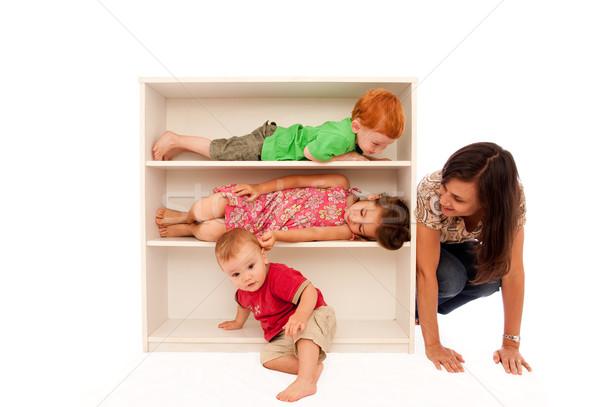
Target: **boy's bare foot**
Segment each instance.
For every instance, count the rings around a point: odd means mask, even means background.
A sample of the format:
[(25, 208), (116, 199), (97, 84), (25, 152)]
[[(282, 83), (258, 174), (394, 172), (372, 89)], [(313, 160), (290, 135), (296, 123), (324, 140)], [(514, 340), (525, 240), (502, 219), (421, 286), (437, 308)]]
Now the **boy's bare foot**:
[(165, 225), (159, 225), (159, 232), (161, 237), (176, 237), (189, 236), (193, 236), (193, 225), (189, 224), (178, 224), (174, 225), (163, 226)]
[(158, 161), (170, 159), (174, 156), (172, 155), (167, 156), (168, 152), (175, 148), (175, 139), (179, 136), (175, 133), (170, 131), (165, 131), (152, 148), (154, 159)]
[(319, 363), (317, 366), (317, 371), (314, 380), (310, 380), (298, 378), (292, 383), (283, 391), (279, 393), (276, 397), (279, 401), (293, 402), (305, 397), (315, 394), (317, 390), (317, 386), (316, 384), (323, 370), (323, 364)]
[(156, 213), (156, 223), (160, 226), (172, 225), (177, 224), (188, 224), (193, 222), (188, 221), (188, 212), (183, 212), (177, 211), (164, 208), (159, 208)]
[(184, 152), (189, 151), (183, 148), (174, 148), (170, 150), (163, 156), (163, 161), (169, 161), (176, 156)]

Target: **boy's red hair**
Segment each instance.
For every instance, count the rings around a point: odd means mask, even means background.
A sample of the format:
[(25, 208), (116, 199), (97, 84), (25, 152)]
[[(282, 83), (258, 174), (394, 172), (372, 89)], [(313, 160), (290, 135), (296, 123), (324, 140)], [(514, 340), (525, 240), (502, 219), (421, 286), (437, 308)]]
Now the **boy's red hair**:
[(384, 134), (392, 139), (396, 139), (400, 137), (404, 129), (405, 119), (401, 103), (398, 97), (386, 89), (371, 89), (364, 94), (356, 103), (352, 112), (351, 120), (359, 119), (361, 124), (377, 132)]

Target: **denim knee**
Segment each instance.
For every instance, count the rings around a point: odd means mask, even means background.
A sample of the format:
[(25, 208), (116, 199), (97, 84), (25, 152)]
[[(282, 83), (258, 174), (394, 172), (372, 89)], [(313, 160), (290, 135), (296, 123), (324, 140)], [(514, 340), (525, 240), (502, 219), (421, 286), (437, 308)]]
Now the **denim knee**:
[(462, 292), (466, 285), (468, 280), (467, 270), (463, 264), (454, 256), (442, 248), (440, 254), (440, 259), (436, 273), (438, 282), (438, 298), (452, 298)]
[(490, 295), (496, 292), (500, 289), (501, 284), (501, 280), (495, 280), (497, 281), (492, 281), (481, 285), (475, 286), (477, 287), (477, 291), (480, 297), (485, 297)]

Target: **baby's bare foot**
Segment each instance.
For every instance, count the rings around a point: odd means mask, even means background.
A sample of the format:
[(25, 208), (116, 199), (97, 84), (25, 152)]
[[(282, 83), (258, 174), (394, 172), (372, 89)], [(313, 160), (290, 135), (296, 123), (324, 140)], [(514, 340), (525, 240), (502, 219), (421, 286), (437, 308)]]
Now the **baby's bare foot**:
[(186, 223), (192, 223), (187, 220), (188, 217), (188, 212), (183, 212), (177, 211), (164, 208), (159, 208), (156, 213), (156, 222), (159, 226), (162, 225), (170, 225)]
[[(178, 136), (176, 133), (169, 131), (165, 131), (158, 140), (153, 147), (153, 155), (155, 160), (159, 161), (167, 159), (166, 157), (168, 152), (175, 148), (175, 141)], [(168, 158), (169, 159), (173, 157), (173, 155), (169, 155)]]
[(285, 390), (279, 393), (276, 397), (279, 401), (293, 402), (305, 397), (315, 394), (317, 390), (316, 381), (314, 384), (313, 382), (301, 379), (296, 379), (293, 383), (288, 386)]

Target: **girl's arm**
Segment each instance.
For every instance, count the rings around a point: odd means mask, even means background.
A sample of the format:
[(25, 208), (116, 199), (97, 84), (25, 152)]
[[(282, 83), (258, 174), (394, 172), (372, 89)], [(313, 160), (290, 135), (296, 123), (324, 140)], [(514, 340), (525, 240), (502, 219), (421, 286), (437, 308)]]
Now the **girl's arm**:
[[(516, 234), (511, 253), (511, 268), (508, 274), (502, 278), (501, 289), (504, 308), (504, 333), (511, 335), (520, 335), (520, 329), (524, 299), (524, 277), (523, 254), (524, 230), (521, 226)], [(507, 373), (518, 374), (522, 374), (522, 366), (531, 371), (529, 364), (525, 361), (519, 352), (519, 343), (513, 341), (509, 339), (503, 338), (502, 347), (494, 353), (494, 361), (498, 363), (502, 362), (503, 367)]]
[(237, 314), (235, 320), (231, 321), (225, 321), (217, 326), (226, 330), (232, 330), (241, 329), (245, 323), (249, 316), (251, 310), (241, 307), (238, 303), (238, 307)]
[(351, 238), (352, 234), (350, 228), (346, 225), (336, 226), (316, 227), (299, 229), (285, 230), (267, 230), (263, 236), (260, 243), (266, 250), (270, 250), (276, 241), (289, 242), (325, 241), (326, 240), (347, 240)]
[(347, 189), (351, 186), (346, 176), (339, 174), (322, 174), (320, 175), (292, 175), (274, 179), (260, 184), (238, 184), (232, 189), (238, 196), (245, 195), (249, 195), (247, 201), (253, 201), (257, 196), (261, 194), (293, 188), (306, 187), (343, 187)]
[(295, 340), (298, 329), (302, 332), (304, 332), (308, 318), (314, 310), (318, 298), (318, 294), (316, 288), (312, 284), (308, 284), (302, 292), (296, 311), (292, 314), (284, 327), (285, 329), (285, 336), (292, 336)]
[(449, 372), (464, 372), (462, 365), (464, 361), (461, 355), (451, 349), (443, 347), (440, 340), (437, 317), (438, 297), (438, 283), (436, 273), (440, 256), (440, 231), (428, 228), (420, 223), (417, 223), (417, 242), (416, 253), (417, 271), (416, 275), (417, 281), (417, 299), (419, 319), (426, 349), (426, 355), (434, 364), (439, 371), (442, 365)]

